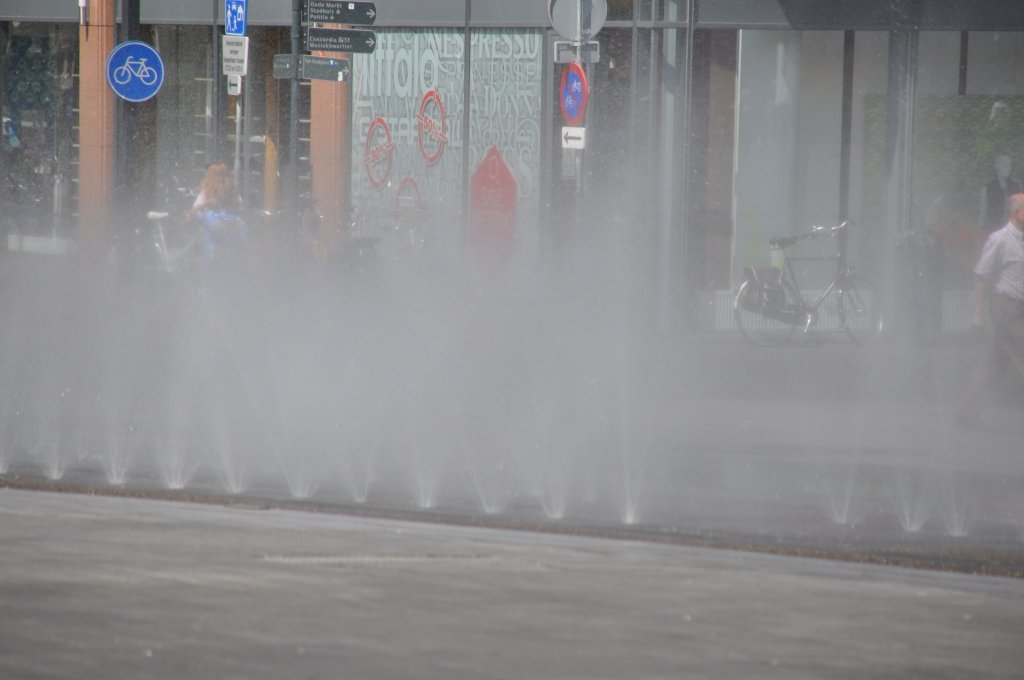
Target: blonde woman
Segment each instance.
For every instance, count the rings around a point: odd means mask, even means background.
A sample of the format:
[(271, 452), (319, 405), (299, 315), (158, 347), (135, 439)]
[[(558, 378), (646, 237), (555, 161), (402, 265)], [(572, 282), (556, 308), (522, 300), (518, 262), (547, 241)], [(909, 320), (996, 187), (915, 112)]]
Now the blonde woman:
[(225, 249), (236, 250), (245, 240), (245, 225), (237, 213), (239, 206), (239, 197), (230, 171), (224, 163), (215, 163), (208, 168), (200, 185), (200, 192), (188, 214), (189, 221), (199, 222), (201, 230), (199, 236), (203, 257), (207, 261), (218, 259), (218, 254)]
[(232, 174), (224, 163), (214, 163), (209, 166), (200, 184), (198, 195), (188, 214), (189, 219), (193, 219), (204, 210), (223, 211), (233, 212), (237, 210), (239, 201)]

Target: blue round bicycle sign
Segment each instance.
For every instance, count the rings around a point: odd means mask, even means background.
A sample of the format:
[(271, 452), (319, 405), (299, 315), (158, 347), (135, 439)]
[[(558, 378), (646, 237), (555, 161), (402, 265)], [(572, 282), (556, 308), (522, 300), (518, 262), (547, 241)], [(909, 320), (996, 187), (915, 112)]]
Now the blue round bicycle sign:
[(140, 102), (148, 100), (158, 93), (164, 79), (164, 65), (158, 52), (149, 44), (139, 41), (127, 41), (116, 46), (109, 55), (106, 64), (106, 76), (109, 85), (118, 96), (130, 102)]

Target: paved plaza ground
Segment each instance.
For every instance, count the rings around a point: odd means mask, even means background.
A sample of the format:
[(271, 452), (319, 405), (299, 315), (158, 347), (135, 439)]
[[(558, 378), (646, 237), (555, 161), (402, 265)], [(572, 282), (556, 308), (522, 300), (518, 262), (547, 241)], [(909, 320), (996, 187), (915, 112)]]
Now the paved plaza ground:
[(360, 518), (280, 510), (6, 489), (0, 490), (0, 678), (405, 678), (449, 680), (463, 678), (837, 678), (1019, 678), (1024, 664), (1024, 580), (615, 540)]

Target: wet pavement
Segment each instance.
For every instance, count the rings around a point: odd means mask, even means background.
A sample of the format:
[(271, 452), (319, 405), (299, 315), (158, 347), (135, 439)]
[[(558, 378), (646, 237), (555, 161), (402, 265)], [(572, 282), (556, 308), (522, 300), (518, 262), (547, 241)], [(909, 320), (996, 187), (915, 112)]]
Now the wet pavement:
[[(112, 372), (97, 383), (68, 381), (63, 368), (87, 361), (71, 328), (19, 306), (0, 390), (0, 577), (0, 678), (152, 677), (621, 678), (669, 677), (758, 678), (1020, 677), (1024, 606), (1024, 464), (1020, 393), (992, 401), (984, 431), (958, 428), (951, 415), (983, 340), (960, 335), (923, 345), (892, 337), (869, 349), (818, 334), (779, 348), (750, 347), (734, 332), (641, 340), (590, 326), (548, 346), (523, 378), (517, 343), (507, 345), (492, 383), (510, 385), (508, 399), (496, 399), (475, 380), (493, 369), (490, 355), (472, 357), (459, 384), (460, 352), (443, 353), (437, 365), (371, 363), (384, 374), (331, 396), (359, 396), (330, 415), (331, 454), (320, 455), (315, 437), (258, 442), (247, 425), (183, 445), (191, 426), (148, 429), (147, 406), (190, 402), (147, 373), (149, 334), (107, 356)], [(308, 422), (299, 418), (278, 432), (306, 434)], [(304, 366), (286, 354), (277, 378)], [(334, 438), (349, 429), (381, 439)], [(209, 399), (208, 412), (235, 401)], [(435, 348), (463, 336), (440, 335)]]
[(1024, 580), (597, 538), (373, 519), (254, 507), (183, 503), (0, 488), (0, 678), (445, 678), (857, 678), (1018, 678), (1024, 665)]
[[(453, 467), (451, 457), (436, 459), (436, 469), (425, 469), (437, 487), (433, 505), (422, 507), (415, 502), (413, 470), (425, 468), (425, 462), (380, 451), (365, 500), (357, 501), (337, 466), (300, 468), (309, 461), (299, 449), (253, 473), (241, 493), (229, 493), (215, 468), (226, 461), (208, 460), (181, 490), (170, 489), (161, 476), (159, 457), (107, 458), (100, 447), (91, 456), (61, 459), (59, 474), (54, 474), (44, 448), (23, 448), (5, 467), (7, 483), (16, 487), (270, 507), (357, 516), (497, 528), (527, 529), (561, 535), (626, 538), (654, 543), (714, 547), (1013, 577), (1024, 577), (1024, 461), (1024, 429), (1014, 402), (993, 405), (985, 414), (992, 426), (981, 432), (958, 427), (951, 418), (959, 389), (980, 343), (956, 336), (926, 348), (890, 342), (871, 348), (814, 339), (778, 348), (751, 347), (734, 333), (691, 337), (683, 348), (655, 348), (665, 359), (663, 375), (647, 381), (655, 398), (641, 402), (646, 418), (622, 451), (596, 452), (591, 460), (569, 457), (536, 462), (529, 479), (519, 480), (510, 471), (493, 482), (495, 512), (469, 480), (477, 474), (487, 483), (489, 452)], [(319, 484), (303, 497), (292, 492), (287, 477), (301, 472)], [(580, 446), (582, 440), (554, 441), (556, 456)], [(238, 463), (254, 467), (249, 450), (240, 450)], [(556, 499), (553, 474), (562, 474), (564, 487)], [(124, 481), (111, 481), (111, 474), (126, 472)]]

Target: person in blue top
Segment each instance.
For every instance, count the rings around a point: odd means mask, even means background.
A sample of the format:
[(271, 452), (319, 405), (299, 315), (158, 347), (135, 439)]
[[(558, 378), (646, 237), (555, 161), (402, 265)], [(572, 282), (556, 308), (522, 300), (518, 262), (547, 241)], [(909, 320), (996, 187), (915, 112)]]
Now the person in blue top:
[(220, 260), (239, 252), (246, 240), (246, 231), (244, 222), (238, 214), (240, 207), (239, 196), (230, 171), (224, 163), (214, 163), (208, 168), (200, 185), (199, 194), (188, 213), (188, 221), (198, 223), (200, 231), (198, 236), (202, 259), (207, 262)]

